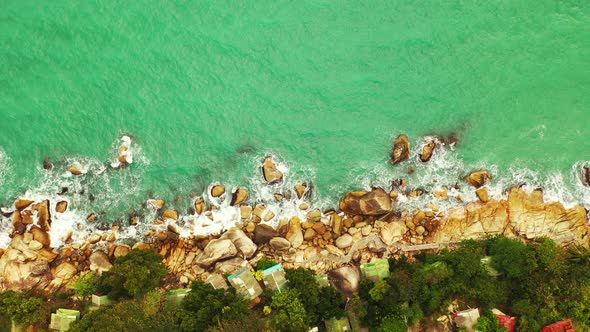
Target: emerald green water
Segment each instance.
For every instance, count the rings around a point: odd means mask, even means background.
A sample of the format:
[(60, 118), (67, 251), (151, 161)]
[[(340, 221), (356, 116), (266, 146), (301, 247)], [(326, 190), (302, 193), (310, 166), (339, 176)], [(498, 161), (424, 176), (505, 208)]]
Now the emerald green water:
[(5, 0), (0, 3), (0, 146), (0, 199), (8, 200), (49, 180), (39, 171), (44, 157), (52, 158), (62, 174), (66, 163), (60, 164), (65, 157), (91, 158), (109, 164), (117, 141), (123, 134), (130, 134), (141, 149), (141, 158), (127, 169), (86, 182), (100, 195), (105, 187), (119, 195), (107, 201), (118, 208), (143, 200), (149, 192), (171, 199), (203, 190), (210, 181), (247, 185), (259, 176), (258, 163), (266, 153), (272, 153), (289, 166), (291, 179), (299, 178), (314, 182), (321, 196), (334, 196), (391, 172), (405, 174), (404, 165), (396, 170), (386, 164), (393, 136), (408, 133), (414, 145), (422, 135), (457, 133), (461, 140), (453, 155), (466, 168), (493, 165), (500, 176), (512, 168), (527, 168), (539, 174), (564, 174), (565, 182), (571, 181), (570, 171), (576, 162), (590, 159), (590, 3), (586, 1), (298, 1), (294, 2), (258, 1), (239, 4), (233, 1), (171, 1), (159, 4), (153, 1), (51, 1)]

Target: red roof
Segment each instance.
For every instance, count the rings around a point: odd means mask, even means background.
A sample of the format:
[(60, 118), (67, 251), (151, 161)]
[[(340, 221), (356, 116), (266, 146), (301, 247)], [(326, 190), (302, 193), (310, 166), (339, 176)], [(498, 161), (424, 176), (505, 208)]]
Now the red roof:
[(498, 315), (496, 316), (498, 319), (501, 327), (507, 327), (507, 331), (505, 332), (515, 332), (516, 330), (516, 319), (517, 318), (506, 315)]
[(562, 321), (545, 326), (541, 331), (542, 332), (575, 332), (574, 328), (570, 319), (567, 319)]

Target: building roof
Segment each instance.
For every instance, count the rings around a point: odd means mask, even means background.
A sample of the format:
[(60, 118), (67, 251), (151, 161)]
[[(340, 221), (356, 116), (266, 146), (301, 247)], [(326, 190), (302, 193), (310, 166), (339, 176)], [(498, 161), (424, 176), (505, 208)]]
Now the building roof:
[(388, 259), (377, 260), (372, 262), (361, 265), (361, 271), (364, 277), (370, 280), (374, 281), (378, 281), (390, 277), (389, 264)]
[(229, 288), (229, 286), (226, 281), (224, 277), (220, 274), (216, 273), (215, 274), (211, 274), (207, 279), (207, 283), (208, 282), (216, 289), (225, 289)]
[(80, 318), (80, 311), (60, 308), (56, 312), (51, 314), (51, 320), (49, 328), (53, 330), (64, 331), (68, 331), (70, 324)]
[(574, 328), (570, 319), (566, 319), (559, 322), (554, 323), (550, 325), (545, 326), (541, 331), (542, 332), (575, 332)]
[(182, 300), (191, 290), (190, 288), (180, 288), (182, 289), (177, 289), (168, 291), (166, 294), (166, 299), (173, 302), (177, 304), (179, 304)]
[(458, 312), (454, 314), (454, 320), (457, 327), (463, 327), (467, 329), (467, 331), (473, 331), (472, 326), (476, 323), (480, 316), (478, 308), (472, 308), (474, 309), (469, 309)]
[(283, 268), (282, 264), (277, 264), (273, 266), (264, 270), (263, 273), (263, 281), (266, 287), (273, 290), (278, 291), (282, 291), (286, 287), (288, 282), (286, 278), (286, 274)]
[(250, 300), (255, 298), (262, 293), (262, 289), (257, 281), (252, 274), (246, 267), (243, 267), (228, 277), (228, 280), (233, 287), (236, 288), (237, 292), (245, 297)]

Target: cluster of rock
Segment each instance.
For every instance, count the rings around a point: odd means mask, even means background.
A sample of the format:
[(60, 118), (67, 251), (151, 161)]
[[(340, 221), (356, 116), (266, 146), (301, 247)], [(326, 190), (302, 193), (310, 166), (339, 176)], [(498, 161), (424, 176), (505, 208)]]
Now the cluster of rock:
[[(487, 170), (472, 172), (465, 180), (473, 186), (479, 199), (442, 211), (435, 202), (449, 200), (451, 195), (445, 186), (431, 193), (408, 190), (405, 181), (396, 181), (393, 190), (387, 191), (382, 188), (347, 193), (340, 202), (339, 211), (314, 209), (305, 200), (309, 195), (310, 187), (303, 183), (296, 185), (292, 192), (298, 199), (301, 215), (285, 218), (276, 215), (262, 204), (250, 205), (248, 191), (241, 187), (229, 194), (222, 185), (211, 186), (209, 194), (215, 198), (231, 197), (231, 205), (239, 208), (241, 223), (222, 234), (216, 235), (182, 237), (179, 225), (179, 212), (166, 208), (164, 200), (148, 200), (148, 206), (158, 211), (159, 217), (153, 222), (144, 242), (136, 243), (133, 248), (157, 250), (170, 270), (168, 285), (186, 284), (197, 279), (207, 279), (211, 273), (230, 273), (263, 257), (281, 261), (285, 267), (305, 266), (319, 273), (327, 273), (337, 285), (347, 292), (355, 291), (360, 279), (358, 265), (377, 259), (400, 255), (415, 248), (427, 248), (431, 244), (449, 244), (466, 239), (476, 239), (499, 234), (526, 240), (548, 237), (563, 245), (574, 244), (590, 247), (586, 209), (580, 206), (567, 209), (559, 202), (545, 203), (541, 189), (528, 193), (516, 187), (509, 191), (507, 198), (490, 199), (485, 185), (492, 179)], [(38, 288), (49, 292), (69, 285), (81, 271), (92, 270), (100, 273), (109, 269), (114, 259), (128, 253), (132, 248), (127, 245), (117, 243), (118, 226), (114, 226), (109, 231), (89, 234), (80, 241), (76, 241), (59, 248), (51, 248), (48, 233), (52, 225), (49, 201), (38, 202), (18, 200), (11, 216), (14, 224), (11, 245), (4, 251), (0, 251), (0, 290)], [(409, 201), (423, 195), (432, 195), (432, 202), (424, 209), (409, 211), (396, 209), (396, 202), (403, 196)], [(265, 180), (270, 186), (282, 181), (283, 175), (271, 158), (266, 158), (262, 167)], [(195, 214), (210, 216), (216, 206), (207, 206), (205, 199), (197, 198), (194, 205)], [(68, 202), (56, 202), (54, 209), (58, 214), (66, 211)], [(291, 190), (274, 195), (279, 201), (291, 194)], [(404, 158), (406, 151), (394, 148), (393, 155)], [(279, 219), (276, 228), (264, 223), (275, 218)], [(422, 155), (432, 154), (435, 145), (430, 145)], [(404, 145), (408, 138), (399, 140)]]

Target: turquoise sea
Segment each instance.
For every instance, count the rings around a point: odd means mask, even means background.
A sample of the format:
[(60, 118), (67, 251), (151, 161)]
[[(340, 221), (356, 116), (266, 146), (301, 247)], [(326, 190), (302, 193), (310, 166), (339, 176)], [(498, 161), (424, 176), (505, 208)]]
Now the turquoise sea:
[[(55, 192), (66, 186), (85, 208), (114, 219), (141, 205), (147, 197), (164, 197), (172, 207), (186, 208), (190, 194), (201, 194), (211, 182), (249, 186), (253, 200), (265, 200), (257, 191), (262, 157), (271, 153), (288, 168), (287, 182), (307, 181), (315, 185), (315, 199), (331, 206), (347, 190), (391, 181), (394, 177), (411, 177), (414, 185), (428, 186), (427, 182), (454, 184), (471, 169), (483, 167), (493, 170), (495, 184), (510, 185), (526, 181), (545, 187), (561, 199), (585, 202), (590, 196), (578, 183), (577, 173), (590, 154), (590, 2), (584, 0), (452, 1), (166, 1), (51, 1), (7, 0), (0, 2), (0, 202), (5, 206), (22, 194)], [(423, 135), (457, 135), (459, 143), (426, 165), (413, 161), (394, 167), (387, 163), (393, 138), (402, 133), (409, 135), (416, 153)], [(136, 153), (134, 163), (124, 170), (113, 170), (109, 167), (122, 136), (131, 135)], [(76, 159), (96, 169), (81, 177), (65, 177), (67, 166)], [(54, 161), (54, 170), (48, 173), (41, 168), (45, 157)], [(92, 194), (94, 201), (80, 199)]]

